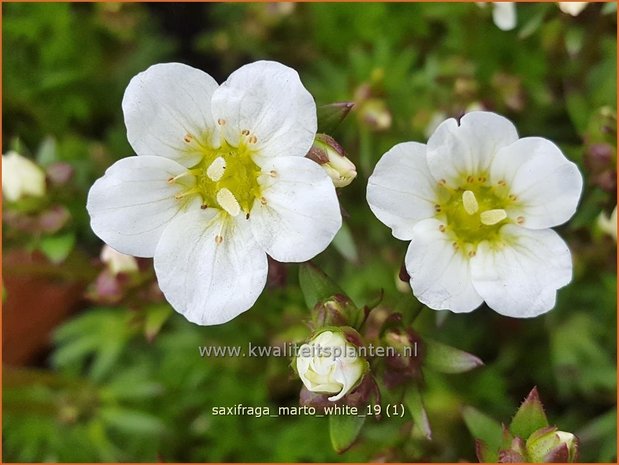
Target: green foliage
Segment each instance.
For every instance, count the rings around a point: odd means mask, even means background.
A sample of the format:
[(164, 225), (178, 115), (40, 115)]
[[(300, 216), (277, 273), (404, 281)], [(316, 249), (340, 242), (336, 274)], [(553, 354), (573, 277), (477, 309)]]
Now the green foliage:
[(329, 418), (329, 426), (331, 443), (335, 451), (339, 453), (342, 453), (349, 449), (357, 438), (366, 420), (366, 416), (346, 415), (331, 415)]

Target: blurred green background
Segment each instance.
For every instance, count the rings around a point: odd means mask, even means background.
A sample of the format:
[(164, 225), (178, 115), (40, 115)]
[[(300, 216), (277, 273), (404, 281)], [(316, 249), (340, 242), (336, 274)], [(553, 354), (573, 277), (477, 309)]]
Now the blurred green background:
[[(616, 453), (616, 241), (599, 229), (596, 219), (616, 206), (616, 3), (591, 4), (576, 18), (562, 12), (555, 3), (517, 5), (518, 27), (502, 32), (492, 23), (492, 5), (427, 3), (279, 4), (33, 4), (3, 3), (3, 154), (12, 149), (37, 162), (47, 173), (47, 195), (3, 204), (3, 461), (475, 461), (474, 442), (462, 419), (461, 408), (468, 404), (506, 423), (524, 397), (536, 384), (551, 423), (580, 436), (582, 461), (615, 461)], [(271, 264), (268, 286), (253, 309), (222, 327), (196, 327), (171, 310), (158, 291), (150, 260), (140, 260), (139, 272), (114, 276), (99, 258), (102, 243), (90, 230), (85, 205), (88, 188), (115, 160), (133, 154), (127, 142), (120, 102), (131, 77), (156, 62), (178, 61), (203, 69), (221, 83), (238, 66), (259, 59), (274, 59), (296, 68), (319, 105), (344, 101), (356, 103), (352, 113), (331, 133), (345, 148), (360, 174), (340, 195), (346, 229), (316, 261), (360, 306), (385, 291), (381, 310), (415, 306), (411, 293), (397, 290), (396, 279), (407, 243), (398, 241), (371, 213), (365, 201), (366, 180), (380, 156), (395, 143), (412, 140), (424, 142), (436, 122), (474, 108), (493, 110), (513, 120), (522, 136), (536, 135), (552, 139), (583, 171), (586, 187), (576, 217), (558, 230), (573, 250), (574, 281), (560, 292), (555, 310), (531, 321), (505, 318), (484, 307), (469, 315), (423, 310), (414, 325), (421, 333), (479, 356), (486, 366), (462, 375), (426, 374), (424, 396), (434, 440), (425, 440), (407, 417), (368, 421), (357, 444), (342, 456), (332, 451), (324, 418), (211, 416), (212, 406), (254, 405), (263, 406), (297, 405), (300, 386), (284, 358), (200, 358), (198, 345), (270, 345), (306, 337), (309, 313), (298, 285), (298, 265)], [(385, 402), (399, 402), (396, 393), (382, 392)]]

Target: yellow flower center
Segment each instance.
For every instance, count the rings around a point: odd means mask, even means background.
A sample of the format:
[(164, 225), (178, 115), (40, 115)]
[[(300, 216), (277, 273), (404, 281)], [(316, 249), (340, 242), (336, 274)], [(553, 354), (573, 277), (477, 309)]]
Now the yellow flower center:
[(214, 207), (222, 209), (232, 216), (236, 216), (242, 212), (248, 215), (256, 199), (261, 197), (261, 190), (258, 178), (261, 173), (261, 169), (254, 161), (253, 157), (256, 152), (252, 146), (257, 140), (255, 136), (251, 136), (248, 131), (243, 131), (239, 146), (233, 146), (223, 139), (218, 148), (209, 143), (199, 143), (189, 134), (185, 136), (185, 142), (196, 145), (202, 156), (201, 160), (184, 174), (179, 177), (171, 179), (170, 182), (174, 182), (179, 178), (188, 174), (193, 175), (196, 181), (194, 186), (176, 196), (180, 200), (196, 195), (200, 196), (203, 209)]
[[(494, 184), (490, 184), (486, 175), (468, 176), (459, 187), (455, 189), (446, 186), (445, 182), (439, 182), (437, 192), (439, 201), (436, 205), (437, 217), (445, 223), (441, 227), (441, 231), (451, 235), (453, 242), (453, 247), (470, 256), (475, 255), (478, 244), (484, 241), (498, 243), (500, 239), (500, 229), (506, 224), (512, 222), (508, 217), (506, 210), (517, 202), (517, 198), (509, 193), (509, 188), (504, 180)], [(516, 223), (524, 223), (524, 217), (518, 217)]]

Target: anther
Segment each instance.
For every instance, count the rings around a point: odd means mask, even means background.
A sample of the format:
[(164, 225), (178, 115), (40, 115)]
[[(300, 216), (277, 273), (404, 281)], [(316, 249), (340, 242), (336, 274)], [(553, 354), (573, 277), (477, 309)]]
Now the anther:
[(490, 226), (494, 225), (498, 223), (507, 218), (507, 212), (503, 209), (494, 209), (485, 211), (480, 214), (480, 219), (482, 224)]
[(250, 213), (248, 211), (245, 216), (245, 217), (247, 221), (250, 217)]
[(522, 216), (518, 216), (516, 219), (517, 224), (523, 224), (525, 222), (525, 218)]
[(474, 250), (472, 250), (468, 252), (468, 256), (472, 258), (472, 257), (476, 256), (476, 251)]
[(184, 137), (183, 140), (187, 143), (191, 143), (193, 139), (193, 136), (191, 134), (187, 133)]
[(267, 205), (267, 201), (266, 198), (262, 197), (261, 197), (260, 201), (262, 205), (266, 206)]
[(257, 136), (253, 135), (251, 135), (248, 140), (249, 143), (253, 144), (257, 143)]
[(486, 182), (487, 178), (484, 176), (480, 176), (478, 179), (479, 182), (484, 183)]
[(223, 236), (219, 235), (216, 235), (215, 237), (215, 241), (217, 244), (221, 244), (223, 241)]
[(516, 201), (517, 200), (517, 196), (516, 196), (512, 194), (511, 193), (508, 197), (508, 199), (512, 201)]
[(229, 214), (235, 217), (240, 213), (240, 206), (237, 200), (233, 194), (228, 188), (223, 188), (217, 192), (217, 201), (222, 208)]
[(440, 211), (441, 213), (442, 209), (440, 205), (438, 204), (437, 203), (434, 207), (435, 212), (439, 213)]
[(479, 205), (476, 198), (474, 193), (470, 190), (466, 190), (462, 195), (463, 205), (466, 212), (470, 215), (475, 214), (479, 209)]
[(444, 179), (440, 179), (438, 182), (439, 185), (444, 186), (446, 184), (446, 180)]
[(439, 224), (439, 231), (441, 232), (445, 232), (446, 228), (445, 225), (441, 224), (440, 226)]
[(272, 177), (276, 177), (277, 175), (277, 171), (273, 170), (272, 169), (269, 173), (270, 176)]
[(207, 209), (208, 207), (208, 205), (206, 204), (202, 204), (200, 208), (203, 210)]
[(453, 248), (456, 250), (460, 249), (459, 248), (459, 247), (458, 243), (454, 241), (452, 244)]
[(499, 180), (498, 183), (498, 185), (503, 186), (507, 185), (506, 184), (506, 181), (504, 180)]
[(221, 179), (225, 172), (226, 166), (226, 160), (222, 157), (218, 157), (210, 164), (207, 170), (207, 175), (212, 181), (216, 182)]
[(217, 123), (221, 126), (225, 125), (226, 123), (225, 119), (221, 118), (220, 117), (217, 121)]
[(469, 183), (473, 183), (475, 180), (476, 179), (472, 176), (468, 176), (466, 180)]
[(250, 134), (250, 131), (246, 129), (245, 129), (241, 131), (241, 134), (244, 136), (246, 136)]

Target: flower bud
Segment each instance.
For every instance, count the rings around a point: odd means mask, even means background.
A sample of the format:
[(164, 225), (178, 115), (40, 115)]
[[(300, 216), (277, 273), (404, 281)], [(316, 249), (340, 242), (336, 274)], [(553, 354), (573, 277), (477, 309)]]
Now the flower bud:
[(392, 116), (384, 100), (376, 98), (370, 98), (361, 103), (358, 113), (362, 121), (373, 130), (378, 131), (386, 130), (390, 128), (392, 123)]
[(609, 218), (603, 211), (599, 214), (597, 221), (597, 225), (600, 230), (614, 238), (615, 242), (617, 241), (617, 207), (616, 205), (612, 213)]
[(344, 187), (350, 184), (357, 174), (355, 165), (346, 157), (346, 153), (339, 143), (329, 136), (325, 134), (317, 134), (314, 143), (307, 156), (307, 157), (320, 164), (332, 180), (335, 187)]
[(333, 326), (354, 325), (353, 319), (359, 311), (354, 305), (349, 297), (341, 294), (337, 294), (328, 299), (320, 302), (313, 308), (313, 323), (315, 328), (319, 328), (327, 326)]
[(40, 167), (30, 160), (13, 151), (9, 151), (7, 154), (2, 156), (2, 192), (9, 201), (17, 201), (26, 196), (43, 197), (46, 189), (44, 172)]
[(578, 16), (587, 6), (589, 2), (558, 2), (558, 6), (562, 12), (568, 14), (572, 16)]
[(332, 402), (340, 400), (357, 386), (369, 367), (367, 361), (356, 354), (360, 342), (360, 336), (350, 328), (345, 329), (351, 334), (345, 333), (340, 327), (330, 330), (324, 330), (313, 337), (310, 342), (300, 347), (296, 361), (296, 369), (306, 389), (311, 392), (317, 393), (334, 394), (327, 399)]
[(568, 462), (572, 462), (576, 459), (578, 448), (578, 440), (572, 433), (557, 431), (557, 427), (545, 427), (532, 433), (530, 437), (526, 440), (526, 449), (530, 462), (542, 462), (547, 463)]
[(138, 271), (138, 265), (136, 259), (132, 256), (126, 255), (116, 251), (116, 250), (105, 244), (101, 251), (100, 256), (101, 261), (106, 264), (114, 276), (120, 273), (129, 273)]

